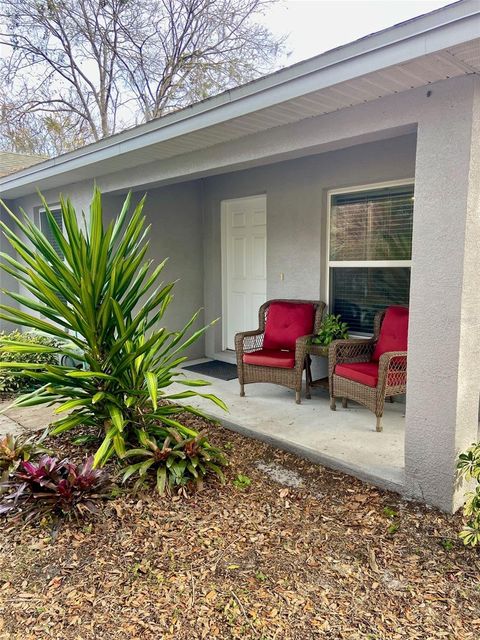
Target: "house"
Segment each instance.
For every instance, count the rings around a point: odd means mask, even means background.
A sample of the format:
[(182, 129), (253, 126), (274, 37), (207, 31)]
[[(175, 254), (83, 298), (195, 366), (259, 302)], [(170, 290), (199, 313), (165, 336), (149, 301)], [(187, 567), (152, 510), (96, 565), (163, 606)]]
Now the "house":
[[(0, 179), (0, 195), (13, 207), (22, 207), (41, 222), (41, 210), (36, 188), (40, 189), (54, 208), (60, 192), (70, 195), (77, 207), (87, 209), (94, 179), (103, 191), (108, 211), (116, 213), (128, 189), (139, 196), (148, 190), (146, 210), (153, 226), (153, 248), (159, 257), (170, 256), (168, 275), (180, 278), (171, 323), (183, 323), (199, 306), (204, 308), (203, 320), (222, 319), (191, 352), (191, 357), (228, 355), (236, 330), (255, 327), (258, 304), (266, 298), (322, 299), (349, 320), (355, 333), (369, 333), (375, 308), (392, 303), (410, 303), (410, 315), (403, 493), (452, 512), (462, 503), (462, 492), (454, 482), (457, 454), (478, 438), (480, 378), (480, 0), (464, 0), (325, 53), (166, 116)], [(3, 273), (2, 288), (15, 286)]]

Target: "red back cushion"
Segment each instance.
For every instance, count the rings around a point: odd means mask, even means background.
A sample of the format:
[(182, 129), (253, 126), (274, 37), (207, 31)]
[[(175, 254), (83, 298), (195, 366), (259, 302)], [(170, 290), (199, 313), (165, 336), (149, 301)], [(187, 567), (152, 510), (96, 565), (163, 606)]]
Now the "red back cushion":
[(313, 304), (284, 302), (274, 302), (269, 306), (265, 329), (263, 349), (280, 349), (295, 350), (296, 338), (313, 333), (314, 325), (315, 309)]
[(406, 351), (408, 340), (408, 324), (409, 312), (408, 308), (397, 306), (392, 306), (387, 309), (381, 328), (379, 338), (376, 344), (372, 358), (373, 361), (378, 361), (380, 357), (383, 353), (395, 351)]

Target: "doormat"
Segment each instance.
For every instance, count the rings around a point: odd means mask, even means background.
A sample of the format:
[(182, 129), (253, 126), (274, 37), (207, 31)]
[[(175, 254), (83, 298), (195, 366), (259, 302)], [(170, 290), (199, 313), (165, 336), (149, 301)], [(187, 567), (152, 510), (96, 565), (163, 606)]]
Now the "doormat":
[(212, 360), (202, 363), (183, 367), (183, 370), (187, 370), (203, 375), (216, 378), (227, 381), (237, 378), (237, 367), (233, 364), (216, 360)]

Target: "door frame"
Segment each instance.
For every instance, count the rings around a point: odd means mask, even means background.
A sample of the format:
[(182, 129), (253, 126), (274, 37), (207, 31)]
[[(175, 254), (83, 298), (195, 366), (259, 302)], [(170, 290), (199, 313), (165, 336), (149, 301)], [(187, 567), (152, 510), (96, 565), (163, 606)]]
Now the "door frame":
[[(228, 273), (227, 242), (228, 242), (227, 233), (227, 206), (229, 203), (258, 197), (264, 197), (265, 201), (266, 223), (266, 234), (267, 232), (267, 193), (263, 192), (235, 198), (229, 198), (221, 200), (220, 207), (221, 231), (221, 280), (222, 314), (221, 318), (222, 322), (222, 351), (227, 351), (227, 341), (228, 315), (227, 311), (228, 305), (227, 289)], [(266, 251), (269, 249), (267, 244)]]

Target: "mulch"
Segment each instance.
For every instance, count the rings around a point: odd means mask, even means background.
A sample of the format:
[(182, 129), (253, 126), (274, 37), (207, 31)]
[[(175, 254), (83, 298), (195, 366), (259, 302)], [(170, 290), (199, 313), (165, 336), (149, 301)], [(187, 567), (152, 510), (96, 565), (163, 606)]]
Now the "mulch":
[[(102, 507), (102, 516), (77, 523), (65, 523), (54, 536), (47, 525), (14, 526), (8, 521), (0, 522), (0, 639), (5, 640), (137, 640), (256, 639), (261, 640), (356, 639), (369, 640), (425, 640), (429, 639), (476, 640), (480, 637), (480, 554), (464, 547), (457, 537), (462, 517), (446, 515), (276, 449), (213, 425), (206, 425), (213, 441), (225, 446), (231, 461), (223, 487), (212, 477), (198, 493), (160, 498), (147, 488), (136, 495), (127, 492)], [(298, 475), (303, 483), (297, 488), (280, 484), (256, 466), (260, 462), (263, 469), (270, 467)], [(78, 452), (63, 435), (53, 443), (61, 454)], [(233, 484), (238, 474), (250, 477), (252, 484), (242, 489)]]

